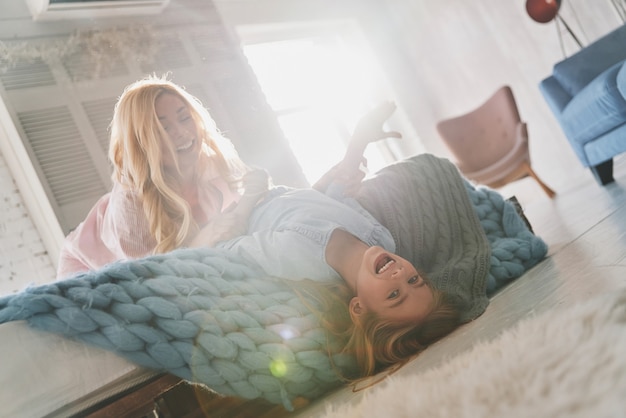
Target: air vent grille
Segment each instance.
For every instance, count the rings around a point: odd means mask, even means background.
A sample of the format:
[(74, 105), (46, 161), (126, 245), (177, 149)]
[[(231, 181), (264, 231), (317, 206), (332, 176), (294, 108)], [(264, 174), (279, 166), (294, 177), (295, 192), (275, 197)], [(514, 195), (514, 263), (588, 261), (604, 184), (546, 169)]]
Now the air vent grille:
[(152, 72), (156, 70), (161, 71), (168, 71), (174, 69), (183, 68), (191, 66), (192, 64), (191, 60), (181, 41), (176, 34), (170, 34), (172, 35), (163, 36), (158, 39), (159, 50), (155, 55), (152, 62), (145, 62), (142, 66), (142, 71), (146, 73)]
[[(0, 79), (6, 91), (13, 90), (57, 85), (48, 65), (40, 58), (34, 59), (30, 61), (22, 61), (9, 67), (5, 59), (0, 58)], [(6, 67), (5, 71), (1, 70)]]
[(97, 53), (93, 51), (86, 51), (85, 48), (78, 48), (76, 52), (68, 56), (63, 60), (63, 64), (66, 70), (73, 81), (89, 80), (119, 76), (128, 74), (128, 70), (125, 65), (123, 60), (118, 52), (114, 49), (104, 50)]

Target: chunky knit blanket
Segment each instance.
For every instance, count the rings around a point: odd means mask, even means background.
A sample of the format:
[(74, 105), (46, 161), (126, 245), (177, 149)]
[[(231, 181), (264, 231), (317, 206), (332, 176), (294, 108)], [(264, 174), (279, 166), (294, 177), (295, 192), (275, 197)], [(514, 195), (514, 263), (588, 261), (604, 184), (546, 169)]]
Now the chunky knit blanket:
[(352, 357), (344, 355), (328, 356), (327, 337), (316, 318), (284, 281), (265, 277), (261, 271), (223, 250), (203, 248), (179, 250), (130, 262), (118, 262), (98, 270), (46, 285), (26, 289), (20, 293), (0, 298), (0, 323), (24, 318), (36, 328), (61, 334), (113, 351), (137, 364), (148, 368), (167, 371), (184, 379), (206, 385), (218, 393), (250, 399), (261, 397), (291, 409), (291, 401), (297, 396), (313, 399), (341, 382), (337, 371), (354, 372), (355, 364)]
[[(280, 280), (268, 277), (256, 266), (246, 265), (243, 260), (225, 250), (203, 248), (181, 250), (137, 260), (113, 263), (97, 271), (82, 273), (55, 283), (26, 289), (20, 293), (0, 298), (0, 323), (24, 319), (37, 328), (66, 335), (115, 352), (144, 367), (166, 371), (193, 382), (205, 384), (218, 393), (250, 399), (260, 397), (291, 409), (291, 401), (300, 395), (311, 400), (341, 383), (339, 371), (350, 374), (356, 367), (352, 357), (328, 353), (328, 339), (317, 318), (289, 286)], [(404, 219), (385, 212), (383, 217), (397, 220), (397, 227), (391, 229), (401, 249), (417, 241), (416, 252), (429, 251), (418, 260), (438, 286), (467, 302), (465, 316), (471, 319), (483, 311), (487, 303), (486, 283), (493, 282), (492, 289), (519, 275), (545, 255), (545, 244), (529, 232), (513, 208), (493, 191), (474, 188), (443, 160), (426, 155), (406, 162), (416, 176), (398, 191), (403, 194), (385, 196), (387, 203), (397, 206), (405, 199), (417, 208), (418, 217)], [(386, 172), (404, 169), (402, 163)], [(417, 188), (413, 181), (427, 183)]]
[(546, 244), (531, 232), (512, 204), (505, 201), (499, 193), (488, 188), (474, 186), (461, 176), (456, 166), (448, 160), (428, 154), (422, 154), (386, 167), (364, 182), (357, 200), (385, 226), (390, 230), (397, 246), (396, 252), (411, 262), (426, 274), (437, 288), (453, 296), (462, 307), (462, 321), (469, 321), (483, 313), (489, 302), (488, 296), (539, 262), (548, 253)]

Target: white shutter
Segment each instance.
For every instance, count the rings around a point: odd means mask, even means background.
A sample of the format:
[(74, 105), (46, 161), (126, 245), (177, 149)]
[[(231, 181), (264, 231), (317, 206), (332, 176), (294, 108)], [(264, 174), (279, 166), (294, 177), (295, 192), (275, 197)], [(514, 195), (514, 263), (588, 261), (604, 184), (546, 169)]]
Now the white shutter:
[(40, 169), (43, 175), (43, 179), (51, 193), (59, 209), (57, 215), (65, 234), (85, 217), (85, 208), (89, 206), (108, 190), (96, 170), (87, 150), (84, 141), (75, 124), (69, 109), (64, 106), (21, 112), (17, 114), (21, 126), (35, 158), (36, 164)]
[[(62, 66), (52, 68), (40, 58), (29, 61), (23, 61), (1, 73), (0, 81), (11, 106), (10, 110), (25, 147), (31, 158), (31, 163), (38, 174), (42, 187), (45, 191), (64, 234), (66, 234), (80, 222), (97, 199), (108, 190), (107, 176), (102, 174), (108, 171), (105, 152), (102, 145), (106, 132), (97, 138), (91, 133), (101, 130), (101, 126), (85, 126), (85, 116), (78, 114), (75, 109), (80, 108), (80, 104), (75, 103), (77, 95), (69, 93), (58, 81), (60, 71), (66, 70), (65, 80), (80, 73), (80, 60), (71, 59)], [(85, 102), (83, 111), (97, 124), (103, 117), (93, 102)], [(98, 152), (89, 152), (89, 143), (96, 144)], [(108, 110), (109, 118), (113, 110)]]

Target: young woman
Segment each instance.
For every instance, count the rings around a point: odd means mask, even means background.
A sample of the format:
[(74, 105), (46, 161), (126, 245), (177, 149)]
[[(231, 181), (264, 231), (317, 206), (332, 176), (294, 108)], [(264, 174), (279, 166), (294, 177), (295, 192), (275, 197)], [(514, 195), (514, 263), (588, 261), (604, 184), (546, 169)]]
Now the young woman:
[(201, 226), (215, 237), (228, 238), (240, 232), (238, 216), (226, 210), (239, 200), (239, 179), (248, 170), (229, 141), (220, 134), (209, 114), (200, 102), (180, 87), (164, 78), (149, 77), (128, 85), (116, 104), (112, 121), (109, 158), (113, 166), (113, 189), (98, 201), (82, 223), (67, 236), (60, 257), (57, 277), (62, 278), (74, 272), (96, 269), (113, 261), (138, 258), (154, 253), (163, 253), (191, 243)]
[[(292, 286), (297, 291), (304, 289), (325, 308), (318, 310), (328, 331), (346, 340), (344, 350), (356, 356), (363, 375), (368, 376), (385, 367), (404, 361), (458, 326), (480, 315), (488, 304), (486, 285), (491, 259), (490, 244), (470, 198), (472, 186), (462, 178), (454, 165), (447, 160), (425, 155), (406, 160), (385, 168), (362, 184), (358, 168), (366, 144), (387, 136), (399, 136), (382, 130), (383, 123), (395, 108), (392, 103), (384, 103), (365, 116), (357, 126), (344, 159), (315, 185), (316, 190), (297, 190), (280, 187), (271, 189), (251, 213), (247, 234), (214, 245), (237, 253), (272, 276), (301, 280)], [(523, 226), (502, 232), (497, 236), (504, 241), (512, 234), (523, 233), (511, 238), (510, 246), (520, 246), (527, 255), (525, 261), (506, 259), (521, 271), (537, 263), (546, 253), (546, 245)], [(500, 207), (494, 211), (506, 211), (503, 198), (495, 192), (479, 192)], [(522, 221), (511, 205), (508, 218)], [(200, 233), (198, 239), (211, 236)]]
[[(206, 245), (227, 250), (238, 255), (251, 264), (260, 266), (269, 276), (287, 279), (294, 291), (305, 294), (317, 302), (312, 309), (317, 312), (327, 330), (338, 340), (345, 342), (342, 352), (354, 355), (359, 366), (359, 377), (369, 376), (386, 367), (406, 360), (458, 326), (460, 317), (459, 308), (455, 302), (431, 285), (427, 277), (410, 262), (394, 253), (396, 246), (391, 233), (358, 204), (355, 199), (345, 195), (342, 185), (330, 184), (325, 194), (313, 189), (293, 189), (282, 186), (271, 188), (251, 212), (246, 233), (234, 239), (216, 242), (208, 232), (202, 232), (197, 237), (204, 237)], [(244, 184), (255, 176), (256, 191), (255, 200), (266, 173), (257, 171), (249, 173), (244, 179)], [(248, 198), (244, 193), (242, 203)]]

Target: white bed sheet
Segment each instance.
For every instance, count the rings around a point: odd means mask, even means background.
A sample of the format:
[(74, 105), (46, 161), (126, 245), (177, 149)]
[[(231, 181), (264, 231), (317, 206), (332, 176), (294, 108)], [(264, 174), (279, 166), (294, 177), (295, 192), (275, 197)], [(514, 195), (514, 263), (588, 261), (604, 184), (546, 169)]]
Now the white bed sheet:
[(15, 418), (46, 418), (71, 416), (109, 397), (149, 379), (157, 373), (139, 367), (113, 353), (53, 334), (32, 329), (24, 320), (0, 324), (0, 401), (3, 416)]

